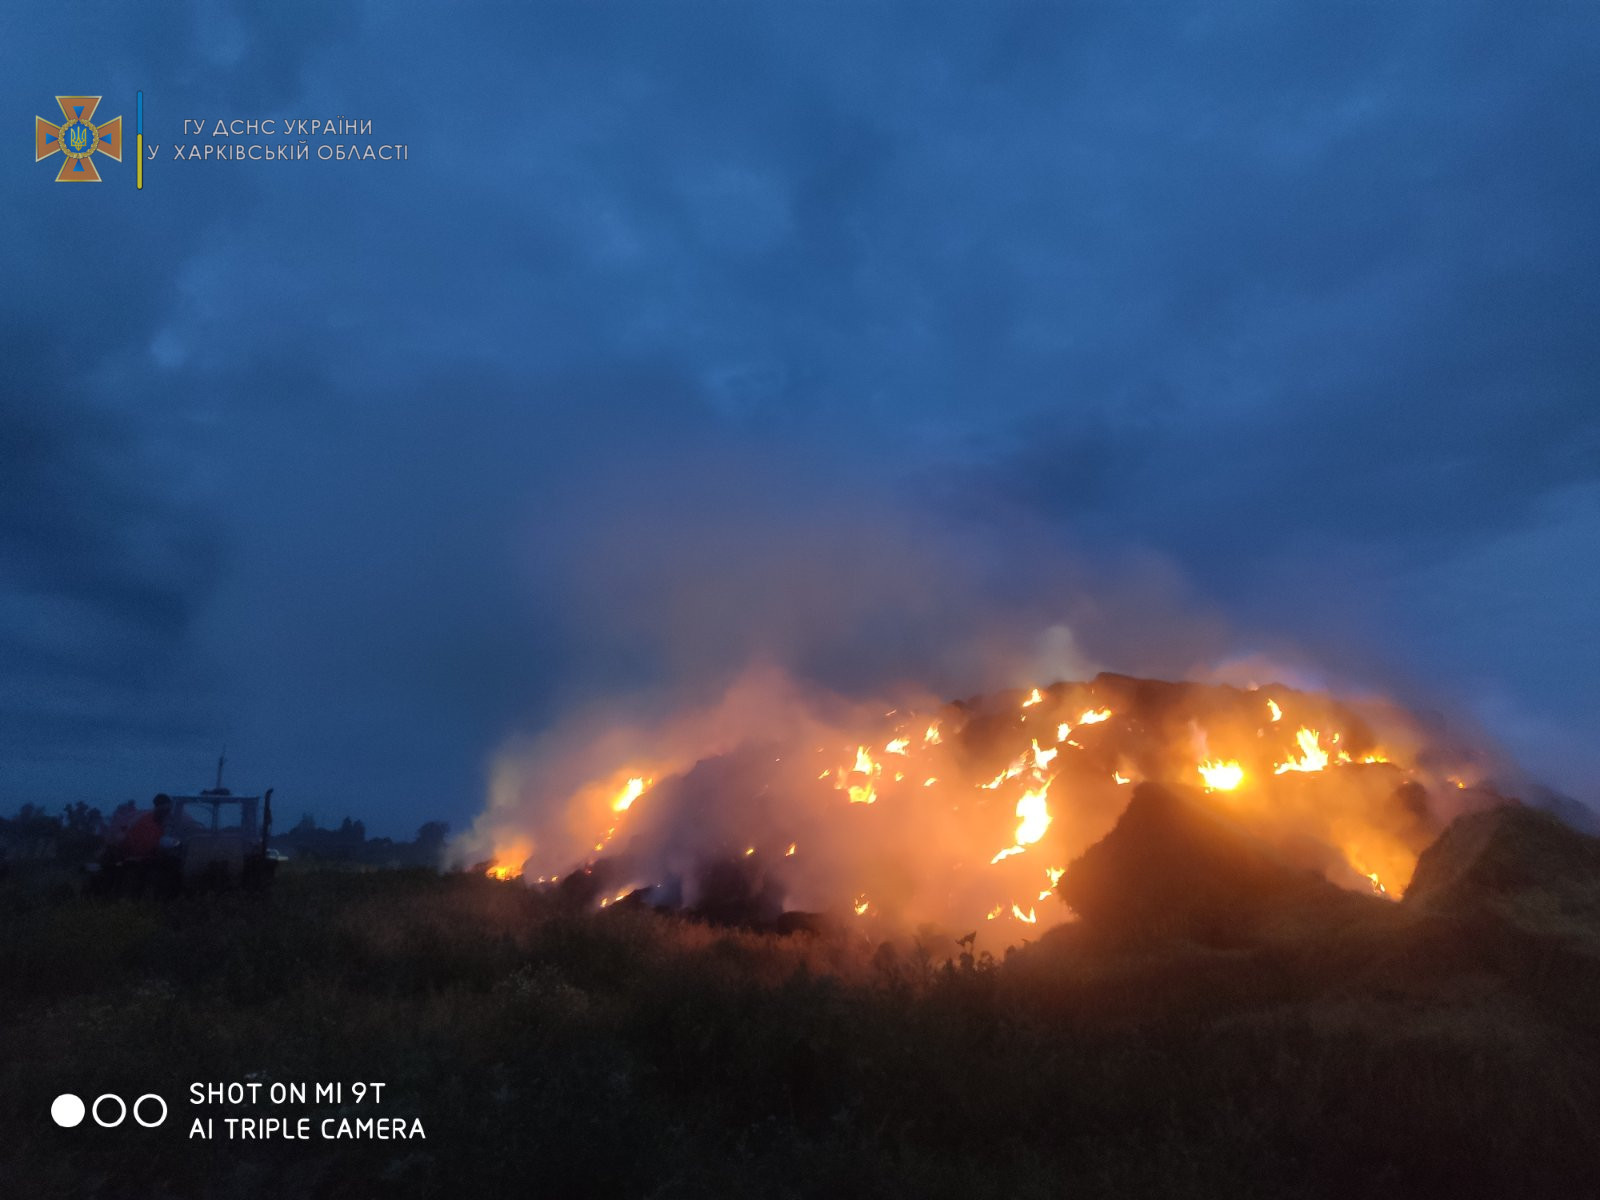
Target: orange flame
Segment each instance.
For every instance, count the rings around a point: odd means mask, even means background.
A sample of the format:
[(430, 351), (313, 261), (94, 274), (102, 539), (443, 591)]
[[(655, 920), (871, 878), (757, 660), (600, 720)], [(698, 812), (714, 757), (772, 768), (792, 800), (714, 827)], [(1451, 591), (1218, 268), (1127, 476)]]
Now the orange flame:
[(1237, 789), (1243, 781), (1244, 773), (1242, 765), (1236, 761), (1211, 760), (1200, 764), (1198, 770), (1209, 790), (1231, 791)]
[(1040, 788), (1026, 792), (1017, 804), (1015, 812), (1019, 820), (1015, 835), (1015, 845), (1001, 851), (991, 859), (991, 865), (1013, 855), (1022, 853), (1027, 847), (1036, 843), (1042, 838), (1052, 822), (1046, 799), (1048, 788), (1048, 782)]
[(653, 781), (647, 780), (643, 777), (634, 777), (629, 779), (623, 789), (612, 802), (612, 809), (616, 812), (626, 812), (638, 798), (646, 791)]
[(1320, 735), (1318, 731), (1303, 727), (1296, 733), (1296, 740), (1301, 752), (1300, 759), (1293, 758), (1275, 767), (1275, 774), (1283, 774), (1287, 772), (1315, 772), (1323, 770), (1329, 763), (1329, 753), (1320, 747)]

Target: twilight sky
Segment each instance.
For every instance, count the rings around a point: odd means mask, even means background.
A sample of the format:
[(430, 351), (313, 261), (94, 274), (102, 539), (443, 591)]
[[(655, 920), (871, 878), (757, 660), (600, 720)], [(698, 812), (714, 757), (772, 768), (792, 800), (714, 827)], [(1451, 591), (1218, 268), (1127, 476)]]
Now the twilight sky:
[[(0, 19), (0, 103), (10, 134), (0, 197), (0, 805), (117, 800), (202, 785), (224, 740), (236, 789), (276, 785), (284, 815), (363, 816), (370, 831), (406, 836), (430, 816), (469, 823), (495, 748), (581, 705), (703, 695), (754, 658), (853, 694), (911, 681), (956, 696), (1072, 663), (1086, 665), (1169, 675), (1269, 669), (1396, 698), (1489, 728), (1534, 774), (1594, 805), (1600, 795), (1600, 90), (1600, 13), (1590, 4), (1285, 6), (918, 3), (281, 3), (10, 5)], [(57, 117), (57, 93), (99, 94), (129, 132), (140, 87), (155, 157), (137, 193), (131, 152), (96, 185), (63, 186), (31, 153), (33, 116)], [(407, 162), (173, 162), (172, 144), (205, 145), (217, 119), (370, 118), (372, 135), (332, 141), (408, 145)]]

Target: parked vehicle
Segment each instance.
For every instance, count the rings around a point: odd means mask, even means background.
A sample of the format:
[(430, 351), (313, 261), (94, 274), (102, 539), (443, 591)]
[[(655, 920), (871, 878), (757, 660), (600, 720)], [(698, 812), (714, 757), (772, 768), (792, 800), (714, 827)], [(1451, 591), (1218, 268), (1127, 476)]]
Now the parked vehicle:
[(151, 894), (169, 896), (185, 891), (239, 887), (258, 889), (269, 885), (282, 856), (269, 850), (272, 788), (259, 796), (236, 796), (221, 783), (225, 757), (220, 757), (215, 787), (190, 795), (157, 795), (150, 810), (136, 813), (108, 833), (106, 844), (98, 860), (88, 865), (90, 891), (107, 895)]

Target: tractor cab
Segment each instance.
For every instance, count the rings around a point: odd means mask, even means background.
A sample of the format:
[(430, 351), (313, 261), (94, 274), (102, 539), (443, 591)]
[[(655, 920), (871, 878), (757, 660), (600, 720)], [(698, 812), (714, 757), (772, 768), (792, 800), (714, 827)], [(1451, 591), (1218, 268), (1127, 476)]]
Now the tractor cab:
[(185, 885), (209, 882), (224, 884), (242, 882), (248, 870), (259, 869), (264, 857), (258, 817), (262, 796), (235, 796), (220, 786), (194, 795), (172, 797), (172, 812), (161, 847), (176, 855)]
[(104, 892), (173, 894), (179, 891), (239, 886), (260, 887), (270, 882), (280, 857), (267, 850), (271, 821), (271, 788), (259, 796), (236, 796), (221, 783), (225, 757), (219, 757), (215, 786), (190, 795), (158, 796), (156, 810), (135, 822), (159, 820), (159, 840), (113, 835), (98, 863), (91, 866), (93, 889)]

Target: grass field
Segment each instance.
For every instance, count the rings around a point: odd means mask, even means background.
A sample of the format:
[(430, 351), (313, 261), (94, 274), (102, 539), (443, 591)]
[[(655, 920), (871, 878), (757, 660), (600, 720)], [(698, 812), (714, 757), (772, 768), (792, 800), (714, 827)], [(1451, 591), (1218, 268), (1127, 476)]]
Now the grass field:
[[(0, 1194), (22, 1197), (535, 1196), (1162, 1196), (1575, 1196), (1600, 1194), (1597, 997), (1592, 974), (1547, 951), (1380, 904), (1311, 937), (1289, 930), (1221, 951), (1181, 942), (1113, 948), (1071, 925), (998, 961), (850, 936), (785, 938), (715, 929), (645, 912), (572, 913), (519, 885), (429, 872), (287, 873), (268, 896), (185, 897), (171, 903), (84, 900), (66, 877), (14, 876), (0, 887)], [(421, 1119), (426, 1140), (205, 1141), (188, 1136), (195, 1116), (308, 1115), (314, 1128), (336, 1105), (191, 1107), (190, 1082), (384, 1082), (383, 1105), (363, 1113)], [(162, 1128), (57, 1128), (47, 1116), (52, 1098), (161, 1093), (173, 1114)]]

